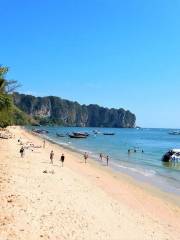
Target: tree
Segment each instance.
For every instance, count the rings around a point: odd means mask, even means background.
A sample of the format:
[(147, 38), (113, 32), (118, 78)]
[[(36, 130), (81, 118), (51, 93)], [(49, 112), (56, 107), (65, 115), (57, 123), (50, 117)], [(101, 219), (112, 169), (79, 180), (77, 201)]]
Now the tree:
[(12, 101), (11, 97), (5, 94), (0, 94), (0, 112), (2, 110), (6, 110), (10, 109), (12, 105)]
[(16, 88), (20, 86), (16, 80), (7, 80), (6, 77), (7, 72), (8, 74), (9, 69), (8, 67), (4, 67), (0, 65), (0, 127), (6, 127), (10, 125), (15, 124), (21, 125), (30, 123), (31, 121), (33, 122), (30, 117), (23, 112), (18, 109), (13, 103), (12, 94), (16, 89)]
[(15, 80), (6, 80), (4, 85), (5, 91), (7, 94), (13, 93), (15, 90), (21, 86), (21, 84), (20, 84)]
[(12, 101), (10, 96), (8, 95), (6, 91), (7, 81), (5, 77), (9, 69), (7, 68), (9, 67), (4, 67), (0, 66), (0, 111), (5, 110), (6, 110), (10, 109), (12, 105)]
[(7, 67), (0, 66), (0, 125), (1, 127), (5, 127), (11, 124), (12, 113), (13, 103), (11, 95), (8, 94), (11, 92), (14, 88), (15, 90), (15, 86), (17, 86), (17, 81), (9, 81), (6, 79), (6, 75), (8, 72), (9, 68)]
[(5, 67), (0, 66), (0, 94), (1, 94), (5, 92), (5, 82), (6, 84), (5, 76), (8, 71), (8, 69), (9, 68)]
[(0, 93), (4, 93), (8, 94), (14, 92), (17, 88), (21, 86), (16, 80), (7, 80), (6, 77), (7, 72), (8, 74), (9, 69), (8, 67), (4, 67), (0, 66)]

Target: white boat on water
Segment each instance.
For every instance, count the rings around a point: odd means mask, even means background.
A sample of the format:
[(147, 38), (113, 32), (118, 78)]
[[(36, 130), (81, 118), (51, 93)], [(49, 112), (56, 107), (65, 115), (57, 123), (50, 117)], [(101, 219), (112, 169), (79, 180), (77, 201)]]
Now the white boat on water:
[(176, 162), (180, 162), (180, 149), (172, 149), (170, 150), (163, 155), (162, 160), (164, 162), (169, 162), (173, 161)]
[(97, 135), (97, 134), (101, 134), (101, 132), (97, 130), (93, 130), (93, 133)]
[(170, 135), (180, 135), (180, 131), (172, 131), (174, 132), (169, 132)]

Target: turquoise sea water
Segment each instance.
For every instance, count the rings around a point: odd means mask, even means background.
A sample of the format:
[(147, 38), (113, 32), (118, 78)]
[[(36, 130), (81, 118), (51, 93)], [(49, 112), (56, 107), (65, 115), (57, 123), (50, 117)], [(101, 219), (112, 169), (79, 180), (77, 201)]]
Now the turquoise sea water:
[[(172, 192), (180, 195), (180, 162), (175, 164), (166, 164), (161, 161), (163, 154), (170, 149), (175, 148), (180, 148), (180, 135), (170, 135), (167, 133), (173, 130), (171, 129), (131, 129), (89, 128), (44, 127), (42, 127), (50, 132), (44, 136), (50, 139), (57, 143), (65, 146), (69, 148), (83, 153), (86, 151), (96, 160), (101, 164), (99, 160), (99, 153), (110, 156), (109, 166), (116, 171), (125, 173), (141, 181), (145, 181), (154, 185), (165, 191)], [(56, 133), (64, 134), (73, 132), (74, 131), (78, 131), (91, 133), (89, 137), (85, 139), (72, 139), (67, 136), (63, 138), (56, 136)], [(106, 136), (102, 134), (94, 135), (93, 130), (97, 130), (102, 133), (105, 132), (114, 132), (115, 136)], [(129, 155), (128, 153), (128, 149), (133, 149)], [(136, 153), (134, 153), (134, 148), (136, 149)], [(144, 153), (141, 152), (143, 148)]]

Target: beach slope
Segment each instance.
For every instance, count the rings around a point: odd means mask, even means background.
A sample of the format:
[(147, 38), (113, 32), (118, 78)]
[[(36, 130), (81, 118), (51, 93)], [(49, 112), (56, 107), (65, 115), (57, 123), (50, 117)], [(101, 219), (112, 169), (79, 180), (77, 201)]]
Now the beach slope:
[[(171, 201), (165, 194), (161, 194), (136, 183), (131, 179), (122, 175), (116, 174), (107, 169), (104, 165), (97, 164), (90, 160), (85, 165), (81, 155), (70, 151), (50, 142), (46, 142), (45, 148), (30, 148), (25, 150), (25, 155), (22, 159), (19, 152), (20, 146), (17, 140), (21, 137), (22, 142), (31, 142), (36, 146), (43, 145), (42, 139), (19, 127), (12, 127), (8, 129), (16, 136), (10, 140), (0, 139), (0, 191), (1, 195), (0, 202), (0, 239), (7, 240), (23, 239), (30, 240), (42, 239), (63, 240), (133, 240), (176, 240), (180, 238), (180, 209), (178, 205), (178, 197)], [(49, 156), (50, 150), (54, 150), (54, 165), (50, 164)], [(62, 153), (66, 154), (64, 167), (62, 167), (59, 160)]]

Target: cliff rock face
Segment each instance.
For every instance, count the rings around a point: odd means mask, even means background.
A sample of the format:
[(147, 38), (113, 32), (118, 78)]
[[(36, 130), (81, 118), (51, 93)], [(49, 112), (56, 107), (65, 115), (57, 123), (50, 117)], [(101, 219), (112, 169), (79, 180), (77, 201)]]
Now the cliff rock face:
[(29, 95), (27, 95), (16, 93), (13, 94), (14, 103), (17, 107), (37, 120), (42, 124), (50, 124), (50, 123), (68, 126), (106, 127), (127, 128), (131, 128), (135, 126), (136, 116), (129, 111), (125, 111), (123, 108), (117, 109), (110, 109), (102, 107), (92, 104), (87, 106), (85, 105), (80, 105), (79, 103), (66, 100), (62, 99), (58, 97), (51, 96), (47, 97), (36, 97)]

